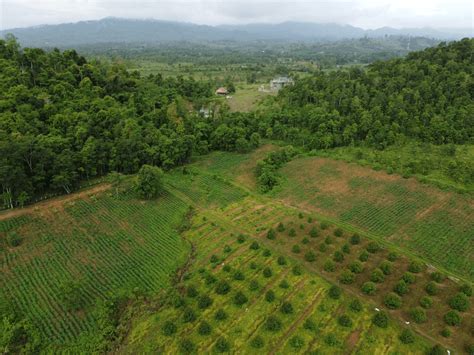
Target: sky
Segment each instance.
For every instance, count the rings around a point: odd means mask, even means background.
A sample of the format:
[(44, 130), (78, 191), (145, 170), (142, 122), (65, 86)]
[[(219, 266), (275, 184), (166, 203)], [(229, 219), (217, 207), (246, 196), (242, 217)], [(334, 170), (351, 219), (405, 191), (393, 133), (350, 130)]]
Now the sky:
[(367, 29), (371, 29), (387, 26), (396, 28), (419, 27), (448, 28), (473, 28), (474, 0), (398, 0), (394, 1), (378, 0), (340, 0), (326, 1), (294, 0), (290, 1), (248, 0), (113, 0), (0, 0), (0, 30), (12, 28), (100, 19), (108, 16), (127, 18), (148, 18), (188, 22), (211, 25), (226, 24), (265, 23), (278, 23), (288, 21), (349, 24)]

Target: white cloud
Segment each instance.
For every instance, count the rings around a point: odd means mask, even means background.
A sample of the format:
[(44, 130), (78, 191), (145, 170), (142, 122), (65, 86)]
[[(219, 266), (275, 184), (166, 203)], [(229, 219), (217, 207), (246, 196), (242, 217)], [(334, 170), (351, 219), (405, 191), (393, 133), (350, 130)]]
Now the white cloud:
[(132, 18), (152, 18), (208, 24), (264, 22), (273, 23), (288, 21), (331, 22), (350, 24), (366, 28), (375, 28), (383, 26), (402, 27), (473, 27), (473, 3), (469, 0), (429, 0), (401, 0), (395, 1), (356, 0), (346, 1), (342, 0), (328, 1), (293, 0), (294, 1), (250, 0), (134, 0), (0, 0), (0, 29), (29, 26), (50, 23), (59, 23), (98, 19), (109, 16)]

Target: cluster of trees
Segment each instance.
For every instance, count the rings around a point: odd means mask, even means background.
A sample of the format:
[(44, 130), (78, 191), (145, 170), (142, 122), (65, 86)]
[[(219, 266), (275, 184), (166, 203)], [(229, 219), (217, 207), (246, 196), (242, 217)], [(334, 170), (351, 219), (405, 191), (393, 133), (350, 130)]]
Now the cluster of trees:
[(279, 178), (278, 173), (278, 169), (285, 163), (289, 161), (296, 155), (297, 151), (291, 145), (279, 150), (274, 152), (269, 153), (267, 157), (257, 163), (256, 171), (255, 171), (258, 183), (260, 188), (262, 192), (267, 192), (271, 190), (278, 184)]
[(295, 85), (281, 90), (277, 99), (269, 105), (260, 123), (266, 130), (267, 136), (288, 140), (313, 149), (330, 148), (340, 146), (363, 144), (382, 149), (404, 137), (409, 137), (415, 140), (437, 144), (453, 143), (462, 144), (474, 142), (474, 110), (472, 84), (474, 39), (465, 39), (448, 44), (442, 43), (437, 47), (418, 52), (411, 53), (405, 58), (373, 63), (365, 70), (358, 68), (328, 72), (321, 72), (298, 81)]
[(73, 50), (46, 52), (40, 49), (21, 49), (13, 37), (0, 41), (0, 193), (5, 207), (13, 208), (50, 192), (72, 192), (82, 181), (100, 176), (112, 171), (129, 174), (137, 172), (144, 163), (167, 169), (186, 162), (193, 153), (203, 154), (213, 149), (232, 150), (247, 150), (259, 144), (259, 135), (251, 135), (256, 131), (254, 115), (231, 113), (223, 109), (216, 116), (207, 118), (198, 115), (197, 111), (205, 99), (213, 96), (213, 85), (208, 82), (201, 82), (181, 77), (167, 78), (157, 75), (144, 78), (137, 72), (129, 72), (121, 65), (93, 61), (89, 62)]

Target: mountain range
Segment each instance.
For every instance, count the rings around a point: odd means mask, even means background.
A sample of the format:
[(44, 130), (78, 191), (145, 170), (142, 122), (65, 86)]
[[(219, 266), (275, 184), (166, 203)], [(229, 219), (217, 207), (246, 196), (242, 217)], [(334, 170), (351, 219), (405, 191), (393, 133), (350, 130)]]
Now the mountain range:
[(54, 25), (45, 25), (23, 28), (7, 29), (0, 32), (0, 36), (4, 36), (8, 33), (13, 34), (23, 46), (33, 47), (69, 47), (81, 45), (108, 43), (132, 43), (157, 44), (165, 42), (188, 41), (192, 42), (229, 40), (236, 41), (257, 41), (262, 40), (302, 42), (333, 41), (352, 38), (373, 37), (381, 37), (390, 35), (411, 36), (419, 36), (444, 40), (452, 40), (473, 36), (472, 29), (450, 29), (414, 28), (398, 29), (387, 27), (371, 30), (367, 30), (349, 25), (294, 22), (287, 22), (276, 24), (223, 25), (215, 26), (201, 25), (189, 23), (142, 19), (126, 19), (109, 17), (100, 20), (86, 21)]

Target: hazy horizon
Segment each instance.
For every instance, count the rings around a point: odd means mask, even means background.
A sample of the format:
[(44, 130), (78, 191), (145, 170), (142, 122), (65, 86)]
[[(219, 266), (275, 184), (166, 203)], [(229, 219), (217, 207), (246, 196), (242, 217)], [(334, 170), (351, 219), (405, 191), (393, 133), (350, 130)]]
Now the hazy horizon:
[(219, 25), (233, 25), (257, 23), (274, 24), (286, 22), (334, 23), (344, 25), (350, 25), (366, 29), (374, 29), (383, 27), (402, 28), (427, 28), (456, 30), (473, 29), (473, 14), (474, 8), (470, 1), (461, 0), (451, 1), (388, 1), (356, 0), (348, 1), (271, 1), (265, 0), (247, 1), (235, 0), (227, 1), (211, 0), (161, 1), (140, 0), (132, 2), (128, 1), (92, 0), (3, 0), (0, 6), (0, 30), (46, 25), (98, 20), (108, 17), (141, 20), (151, 20), (174, 21), (214, 26)]

